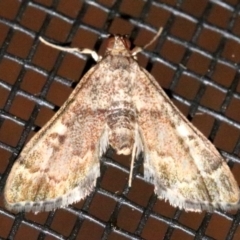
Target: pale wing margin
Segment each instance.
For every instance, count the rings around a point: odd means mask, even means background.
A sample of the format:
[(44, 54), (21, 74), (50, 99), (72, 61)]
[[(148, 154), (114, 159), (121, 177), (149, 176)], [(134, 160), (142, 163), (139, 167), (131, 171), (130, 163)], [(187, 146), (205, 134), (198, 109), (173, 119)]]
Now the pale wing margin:
[[(94, 74), (99, 66), (95, 65), (84, 77), (66, 102), (50, 121), (36, 134), (26, 146), (15, 163), (9, 176), (4, 190), (5, 204), (8, 209), (16, 212), (23, 211), (31, 211), (36, 212), (53, 210), (59, 207), (63, 207), (82, 199), (91, 192), (100, 173), (99, 162), (99, 155), (106, 150), (107, 144), (104, 138), (104, 115), (103, 108), (99, 106), (98, 99), (91, 99), (89, 96), (93, 87), (96, 88), (96, 80)], [(81, 90), (84, 85), (84, 91)], [(92, 105), (88, 104), (92, 101)]]
[(155, 191), (159, 197), (167, 200), (174, 206), (190, 211), (214, 210), (216, 208), (227, 210), (239, 208), (239, 187), (225, 161), (208, 139), (191, 124), (187, 120), (172, 103), (157, 83), (155, 79), (145, 70), (141, 68), (138, 74), (138, 78), (135, 84), (134, 102), (139, 113), (138, 118), (139, 129), (144, 146), (144, 177), (155, 185)]

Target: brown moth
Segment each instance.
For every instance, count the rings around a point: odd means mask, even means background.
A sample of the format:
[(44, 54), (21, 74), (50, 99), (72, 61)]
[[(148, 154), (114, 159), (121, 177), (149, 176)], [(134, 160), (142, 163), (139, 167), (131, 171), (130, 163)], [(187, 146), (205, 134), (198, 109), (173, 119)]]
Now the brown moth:
[[(136, 62), (136, 55), (143, 48), (135, 48), (130, 51), (130, 42), (126, 37), (118, 36), (109, 37), (106, 53), (103, 58), (99, 57), (96, 52), (86, 49), (81, 50), (61, 47), (49, 43), (41, 39), (46, 44), (63, 51), (91, 54), (98, 63), (88, 71), (62, 107), (55, 115), (30, 141), (23, 150), (15, 163), (7, 180), (4, 193), (6, 208), (15, 212), (24, 211), (48, 211), (67, 206), (84, 198), (93, 190), (97, 179), (100, 174), (100, 165), (99, 160), (110, 145), (116, 150), (117, 154), (132, 155), (129, 183), (131, 185), (134, 160), (142, 151), (144, 159), (144, 178), (155, 185), (155, 191), (159, 198), (168, 200), (172, 205), (189, 211), (213, 210), (217, 208), (227, 210), (239, 207), (239, 190), (238, 185), (225, 161), (209, 140), (191, 124), (172, 103), (153, 77)], [(145, 48), (157, 38), (161, 31), (156, 36)]]

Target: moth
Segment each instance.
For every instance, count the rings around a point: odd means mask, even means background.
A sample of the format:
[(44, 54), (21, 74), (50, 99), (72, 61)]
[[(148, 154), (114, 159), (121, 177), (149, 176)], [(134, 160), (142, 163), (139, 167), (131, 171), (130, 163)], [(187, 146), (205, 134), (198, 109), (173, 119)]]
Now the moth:
[(227, 210), (239, 207), (239, 187), (225, 161), (207, 138), (193, 126), (173, 104), (151, 74), (139, 65), (136, 58), (137, 53), (151, 44), (157, 38), (160, 32), (143, 48), (136, 47), (131, 50), (129, 40), (125, 37), (117, 35), (109, 37), (105, 55), (102, 59), (96, 52), (88, 49), (83, 50), (60, 47), (47, 42), (41, 39), (45, 44), (60, 50), (90, 54), (98, 63), (88, 71), (65, 103), (55, 115), (31, 140), (25, 147), (14, 165), (7, 180), (4, 192), (5, 204), (7, 209), (17, 212), (24, 211), (48, 211), (67, 206), (84, 198), (92, 191), (100, 174), (100, 159), (110, 144), (117, 154), (130, 155), (132, 159), (130, 169), (129, 186), (131, 185), (134, 160), (142, 153), (144, 160), (144, 178), (154, 184), (156, 193), (159, 198), (168, 200), (171, 205), (190, 211), (196, 211), (220, 209)]

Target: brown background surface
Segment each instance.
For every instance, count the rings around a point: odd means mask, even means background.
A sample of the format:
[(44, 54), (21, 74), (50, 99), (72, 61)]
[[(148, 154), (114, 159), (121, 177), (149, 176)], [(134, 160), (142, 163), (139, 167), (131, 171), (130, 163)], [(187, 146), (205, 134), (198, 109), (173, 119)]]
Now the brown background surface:
[[(68, 43), (72, 46), (94, 49), (100, 54), (104, 54), (105, 38), (108, 33), (128, 34), (134, 45), (143, 46), (153, 37), (160, 26), (165, 28), (158, 41), (138, 56), (139, 64), (148, 70), (171, 97), (173, 101), (188, 119), (210, 139), (225, 158), (229, 158), (229, 164), (238, 182), (240, 183), (240, 87), (239, 74), (240, 52), (240, 3), (236, 0), (215, 1), (205, 0), (163, 0), (159, 1), (129, 0), (118, 1), (114, 0), (83, 1), (77, 0), (38, 0), (32, 1), (0, 0), (0, 193), (2, 192), (7, 177), (13, 164), (24, 145), (54, 114), (68, 97), (83, 75), (95, 62), (88, 56), (75, 56), (57, 51), (43, 45), (39, 40), (39, 35), (60, 43)], [(157, 199), (153, 192), (154, 187), (143, 179), (143, 168), (141, 158), (136, 162), (132, 189), (127, 188), (130, 158), (117, 156), (110, 151), (101, 160), (101, 174), (96, 188), (88, 198), (66, 208), (49, 213), (29, 214), (13, 214), (4, 209), (2, 193), (0, 197), (0, 239), (122, 239), (182, 239), (186, 240), (195, 239), (240, 239), (240, 213), (236, 211), (228, 212), (216, 211), (212, 213), (188, 213), (172, 207), (166, 202)]]

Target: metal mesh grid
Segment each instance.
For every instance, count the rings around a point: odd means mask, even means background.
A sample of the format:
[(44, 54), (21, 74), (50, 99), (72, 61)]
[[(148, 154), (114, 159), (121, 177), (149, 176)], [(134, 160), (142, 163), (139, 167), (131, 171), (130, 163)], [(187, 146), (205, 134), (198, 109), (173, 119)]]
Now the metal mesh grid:
[[(130, 0), (117, 1), (113, 0), (85, 1), (76, 0), (62, 1), (38, 0), (34, 1), (0, 0), (0, 166), (0, 192), (2, 192), (9, 171), (26, 141), (48, 121), (67, 98), (77, 82), (95, 62), (87, 56), (77, 57), (50, 49), (39, 42), (38, 37), (43, 36), (58, 42), (70, 42), (73, 47), (87, 47), (95, 50), (103, 55), (104, 50), (104, 38), (107, 33), (129, 34), (135, 45), (142, 46), (151, 39), (161, 25), (165, 30), (155, 45), (139, 55), (139, 63), (153, 74), (162, 87), (170, 94), (174, 102), (179, 108), (214, 144), (220, 151), (223, 156), (229, 159), (229, 163), (238, 182), (240, 182), (240, 143), (239, 139), (240, 119), (240, 89), (239, 76), (240, 48), (240, 20), (239, 11), (240, 5), (237, 0), (220, 1), (201, 0), (164, 0), (160, 1)], [(30, 214), (13, 214), (5, 211), (1, 195), (0, 216), (0, 239), (194, 239), (240, 239), (239, 216), (237, 211), (228, 213), (220, 211), (213, 213), (187, 213), (174, 208), (156, 198), (153, 192), (153, 186), (143, 180), (142, 173), (142, 158), (135, 163), (133, 186), (130, 190), (127, 186), (127, 180), (130, 161), (129, 157), (114, 156), (110, 149), (101, 162), (101, 176), (94, 191), (84, 200), (67, 208), (48, 213)]]

